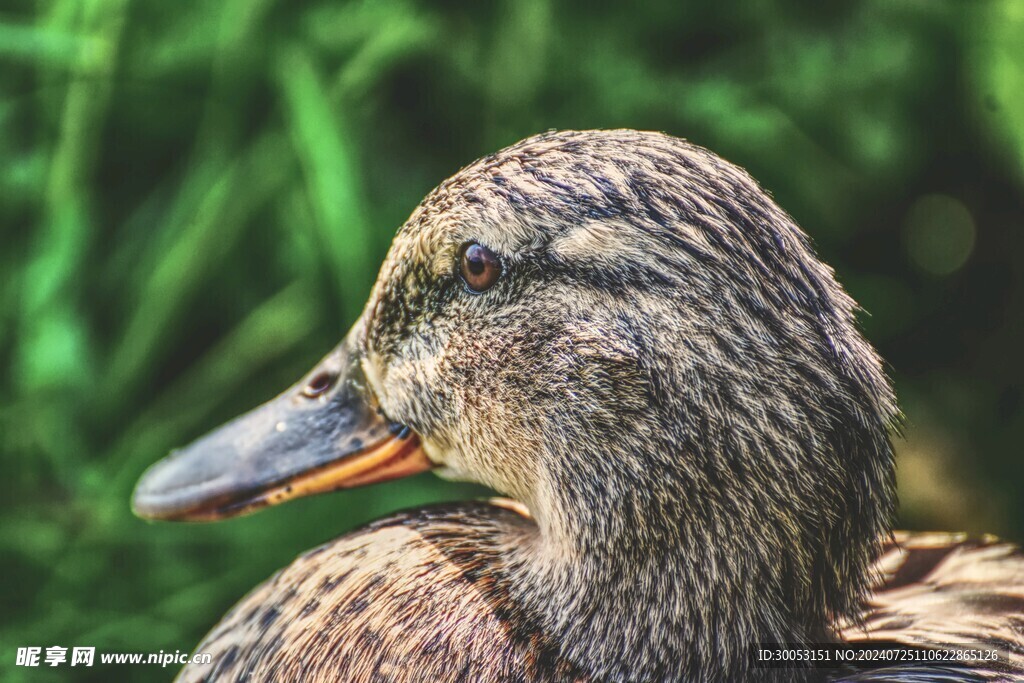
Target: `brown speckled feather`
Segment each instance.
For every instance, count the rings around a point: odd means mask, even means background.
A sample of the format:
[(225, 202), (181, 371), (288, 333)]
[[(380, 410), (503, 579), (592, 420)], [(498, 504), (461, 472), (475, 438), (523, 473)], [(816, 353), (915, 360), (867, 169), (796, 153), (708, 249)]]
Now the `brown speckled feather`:
[[(306, 553), (244, 598), (196, 649), (213, 655), (213, 665), (185, 667), (179, 681), (268, 681), (285, 680), (336, 681), (544, 681), (585, 680), (556, 656), (554, 648), (529, 626), (532, 619), (509, 600), (502, 561), (502, 547), (515, 539), (527, 522), (513, 511), (481, 503), (466, 503), (398, 514)], [(1009, 681), (1024, 678), (1024, 555), (1013, 546), (987, 538), (971, 540), (957, 534), (913, 534), (900, 532), (887, 544), (875, 567), (880, 578), (866, 606), (861, 625), (845, 625), (840, 632), (847, 642), (891, 641), (918, 646), (941, 644), (990, 645), (1008, 650), (1013, 657), (1008, 665), (963, 670), (939, 665), (892, 667), (842, 675), (836, 681)]]
[(197, 651), (212, 654), (212, 664), (191, 666), (182, 671), (179, 681), (390, 681), (580, 681), (564, 663), (559, 663), (530, 624), (531, 619), (508, 600), (501, 549), (520, 534), (524, 519), (513, 511), (482, 503), (465, 503), (397, 514), (307, 552), (243, 599), (198, 646)]
[(1009, 656), (1009, 661), (988, 667), (974, 667), (970, 670), (945, 668), (941, 666), (892, 667), (841, 679), (845, 681), (1007, 681), (1024, 680), (1024, 553), (1018, 548), (989, 536), (971, 539), (962, 534), (897, 532), (885, 546), (875, 566), (879, 580), (866, 603), (862, 624), (844, 624), (839, 633), (848, 642), (889, 641), (924, 647), (937, 644), (998, 648)]

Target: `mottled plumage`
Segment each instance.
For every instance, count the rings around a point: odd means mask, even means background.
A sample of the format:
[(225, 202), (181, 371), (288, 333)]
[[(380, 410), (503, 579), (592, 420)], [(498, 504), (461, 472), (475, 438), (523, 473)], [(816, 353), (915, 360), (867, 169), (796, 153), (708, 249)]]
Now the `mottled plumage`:
[(991, 537), (969, 538), (962, 534), (897, 532), (886, 543), (874, 567), (874, 574), (878, 579), (867, 598), (857, 623), (840, 624), (837, 630), (842, 640), (854, 643), (865, 641), (889, 641), (923, 647), (939, 644), (998, 648), (1008, 660), (969, 669), (934, 666), (897, 667), (881, 670), (850, 679), (857, 681), (902, 681), (909, 683), (932, 681), (1001, 681), (1024, 680), (1024, 554), (1016, 547)]
[[(360, 400), (414, 439), (440, 475), (482, 483), (525, 505), (531, 517), (481, 504), (405, 513), (342, 538), (305, 557), (249, 597), (218, 626), (199, 650), (221, 652), (216, 676), (263, 681), (294, 677), (367, 681), (608, 680), (612, 681), (803, 680), (813, 672), (751, 668), (750, 645), (764, 641), (821, 642), (862, 629), (916, 642), (985, 629), (1020, 636), (1019, 603), (1000, 599), (1020, 587), (1021, 560), (1008, 552), (979, 564), (1000, 581), (979, 584), (971, 599), (1002, 606), (984, 618), (958, 622), (972, 604), (962, 587), (929, 586), (912, 595), (883, 582), (866, 614), (862, 606), (895, 505), (891, 431), (900, 416), (880, 359), (855, 326), (856, 305), (814, 253), (807, 237), (745, 172), (700, 147), (665, 135), (632, 131), (547, 132), (463, 168), (428, 196), (397, 234), (363, 314), (339, 349), (312, 372), (309, 381), (154, 469), (140, 485), (136, 506), (150, 516), (208, 518), (313, 492), (414, 472), (413, 445), (369, 451), (350, 432), (372, 422)], [(501, 277), (477, 293), (459, 273), (466, 244), (482, 245), (501, 262)], [(316, 424), (310, 443), (275, 466), (283, 441), (268, 424)], [(192, 667), (182, 675), (190, 681), (211, 673)], [(943, 614), (947, 629), (929, 622), (930, 614)], [(306, 461), (315, 476), (294, 475)], [(918, 614), (926, 595), (937, 605)], [(289, 454), (299, 437), (286, 431)]]
[[(196, 649), (212, 655), (213, 667), (190, 666), (179, 679), (184, 683), (214, 680), (388, 681), (392, 683), (427, 681), (592, 681), (556, 655), (558, 649), (537, 631), (536, 624), (511, 601), (504, 555), (530, 527), (509, 501), (492, 501), (502, 507), (480, 503), (442, 506), (391, 516), (306, 553), (243, 599)], [(872, 570), (877, 579), (855, 621), (836, 628), (843, 641), (854, 643), (881, 641), (924, 647), (936, 644), (997, 647), (1013, 660), (969, 669), (939, 663), (890, 666), (857, 672), (853, 667), (828, 679), (838, 683), (1008, 681), (1024, 677), (1024, 557), (1016, 547), (987, 538), (973, 540), (957, 534), (898, 532), (887, 544)], [(423, 629), (422, 623), (437, 624), (437, 629)]]
[(529, 617), (510, 598), (506, 553), (528, 530), (528, 522), (515, 512), (482, 503), (468, 503), (395, 515), (311, 551), (251, 593), (231, 611), (198, 648), (212, 655), (214, 666), (186, 669), (180, 680), (427, 681), (569, 681), (578, 678), (571, 666), (557, 658), (557, 648), (543, 639)]

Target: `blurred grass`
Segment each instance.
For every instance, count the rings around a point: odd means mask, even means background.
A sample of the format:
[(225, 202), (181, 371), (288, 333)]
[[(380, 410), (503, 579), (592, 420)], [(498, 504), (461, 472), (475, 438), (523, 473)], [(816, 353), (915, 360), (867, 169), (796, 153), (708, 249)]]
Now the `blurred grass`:
[(187, 650), (234, 600), (302, 550), (395, 508), (473, 494), (428, 477), (306, 501), (217, 526), (147, 525), (128, 513), (130, 490), (143, 469), (171, 449), (286, 387), (336, 342), (357, 315), (394, 230), (429, 188), (480, 155), (547, 128), (628, 127), (665, 130), (705, 145), (748, 168), (806, 228), (866, 310), (865, 329), (892, 365), (910, 423), (901, 472), (905, 524), (996, 531), (1019, 539), (1024, 531), (1024, 388), (1024, 259), (1024, 5), (1016, 0), (982, 0), (976, 3), (866, 0), (827, 6), (760, 0), (719, 9), (705, 3), (654, 2), (641, 10), (620, 4), (527, 0), (502, 2), (199, 0), (8, 0), (0, 10), (0, 310), (0, 463), (5, 482), (0, 531), (2, 680), (169, 679), (160, 668), (17, 669), (12, 666), (18, 645), (93, 645), (104, 651)]

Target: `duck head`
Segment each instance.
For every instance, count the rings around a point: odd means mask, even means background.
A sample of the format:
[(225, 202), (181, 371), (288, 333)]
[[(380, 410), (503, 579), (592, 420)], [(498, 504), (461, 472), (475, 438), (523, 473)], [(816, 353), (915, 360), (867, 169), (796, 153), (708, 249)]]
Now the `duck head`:
[(898, 411), (879, 358), (855, 327), (855, 304), (812, 250), (807, 237), (745, 172), (700, 147), (667, 135), (629, 131), (548, 132), (469, 165), (430, 194), (399, 231), (361, 317), (341, 345), (302, 381), (283, 395), (155, 465), (140, 481), (133, 506), (144, 517), (196, 519), (220, 517), (302, 495), (433, 469), (442, 476), (481, 483), (526, 504), (537, 524), (536, 537), (518, 548), (522, 599), (573, 661), (594, 675), (612, 678), (718, 677), (742, 673), (748, 647), (758, 640), (827, 638), (834, 619), (850, 614), (865, 588), (867, 565), (894, 509), (893, 462), (889, 431)]

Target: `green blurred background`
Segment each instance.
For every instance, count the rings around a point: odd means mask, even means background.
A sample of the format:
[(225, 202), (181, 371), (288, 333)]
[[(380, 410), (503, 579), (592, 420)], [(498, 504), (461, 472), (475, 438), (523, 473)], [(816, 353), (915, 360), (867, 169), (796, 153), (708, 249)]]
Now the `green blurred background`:
[(662, 130), (691, 139), (748, 168), (802, 224), (866, 311), (863, 327), (890, 363), (908, 419), (907, 438), (899, 447), (903, 526), (992, 531), (1019, 541), (1024, 533), (1024, 403), (1022, 393), (1024, 314), (1024, 1), (874, 0), (838, 3), (779, 2), (633, 4), (528, 0), (498, 2), (211, 0), (0, 0), (0, 472), (4, 482), (0, 529), (0, 678), (6, 680), (168, 680), (172, 672), (155, 667), (14, 669), (17, 646), (92, 645), (103, 651), (188, 650), (236, 599), (301, 551), (400, 506), (477, 494), (429, 476), (297, 503), (217, 525), (148, 524), (131, 517), (127, 500), (142, 469), (170, 450), (288, 386), (341, 338), (360, 307), (394, 231), (425, 193), (463, 164), (530, 134), (551, 128), (627, 127)]

